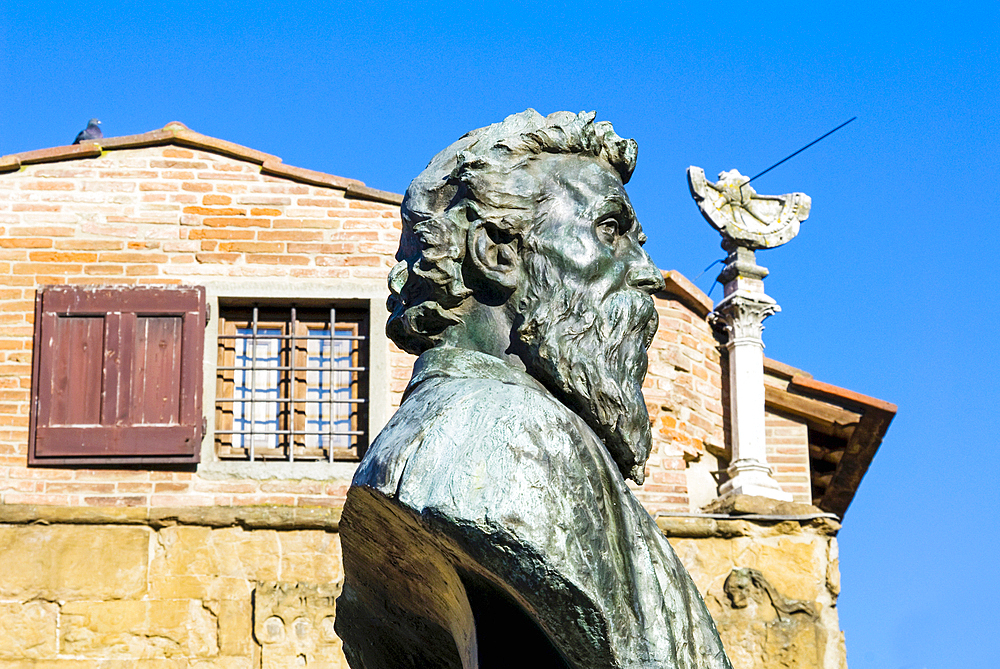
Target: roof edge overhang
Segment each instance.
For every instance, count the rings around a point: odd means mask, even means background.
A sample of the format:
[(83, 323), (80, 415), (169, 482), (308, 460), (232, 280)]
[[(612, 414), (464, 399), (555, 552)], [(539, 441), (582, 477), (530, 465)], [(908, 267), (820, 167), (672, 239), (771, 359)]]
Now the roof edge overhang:
[(191, 130), (179, 122), (171, 122), (161, 129), (135, 135), (104, 138), (75, 145), (62, 146), (7, 155), (0, 157), (0, 173), (16, 171), (27, 165), (100, 157), (106, 151), (140, 148), (151, 146), (173, 145), (199, 149), (259, 165), (262, 174), (317, 186), (344, 190), (345, 197), (398, 205), (402, 203), (403, 195), (368, 187), (360, 181), (284, 164), (279, 157), (231, 142), (201, 134)]
[(836, 454), (836, 465), (831, 473), (823, 475), (824, 491), (821, 497), (813, 503), (823, 510), (834, 513), (843, 518), (898, 409), (894, 404), (813, 379), (811, 375), (779, 362), (765, 358), (765, 373), (778, 382), (765, 385), (765, 403), (768, 408), (802, 419), (810, 429), (844, 444), (842, 452)]
[(714, 304), (710, 297), (701, 290), (691, 281), (677, 270), (660, 270), (666, 287), (660, 294), (676, 299), (704, 320), (714, 308)]

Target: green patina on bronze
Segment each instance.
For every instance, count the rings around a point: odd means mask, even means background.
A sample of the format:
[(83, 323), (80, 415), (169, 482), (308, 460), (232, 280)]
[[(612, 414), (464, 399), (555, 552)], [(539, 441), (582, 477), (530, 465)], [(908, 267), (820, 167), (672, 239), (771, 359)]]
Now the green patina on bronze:
[(642, 248), (645, 238), (624, 188), (636, 163), (636, 142), (618, 137), (608, 122), (594, 123), (594, 114), (560, 112), (544, 117), (530, 110), (468, 134), (437, 155), (409, 187), (402, 205), (403, 231), (390, 283), (388, 335), (405, 351), (420, 355), (401, 408), (371, 446), (354, 479), (340, 523), (346, 576), (335, 625), (354, 669), (417, 667), (661, 667), (726, 669), (730, 667), (712, 620), (692, 581), (658, 527), (625, 484), (626, 476), (641, 484), (651, 444), (649, 419), (641, 388), (657, 317), (650, 295), (664, 288), (663, 277)]

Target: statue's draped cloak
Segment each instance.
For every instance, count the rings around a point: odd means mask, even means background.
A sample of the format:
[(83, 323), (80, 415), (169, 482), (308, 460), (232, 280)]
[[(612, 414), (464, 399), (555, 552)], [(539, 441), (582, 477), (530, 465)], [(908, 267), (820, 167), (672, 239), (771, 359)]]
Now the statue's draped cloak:
[[(402, 406), (371, 446), (355, 476), (342, 521), (346, 573), (344, 605), (337, 618), (348, 656), (359, 660), (353, 664), (374, 668), (340, 616), (361, 612), (374, 600), (359, 571), (368, 570), (391, 580), (390, 570), (363, 563), (350, 533), (373, 515), (371, 499), (411, 518), (433, 538), (417, 543), (441, 545), (436, 554), (453, 563), (459, 574), (476, 574), (507, 594), (536, 623), (572, 667), (674, 667), (686, 669), (729, 669), (715, 626), (691, 579), (653, 520), (630, 491), (606, 449), (590, 427), (534, 379), (493, 356), (443, 346), (424, 353), (417, 362)], [(458, 645), (469, 644), (475, 634), (455, 622), (442, 624)], [(390, 531), (378, 531), (368, 537), (365, 552), (372, 554), (371, 544), (400, 542)], [(465, 665), (472, 666), (476, 650), (457, 650)], [(411, 646), (423, 643), (418, 633), (404, 642)], [(395, 565), (402, 556), (383, 558)], [(378, 643), (393, 643), (388, 633)], [(375, 549), (390, 552), (393, 545)]]

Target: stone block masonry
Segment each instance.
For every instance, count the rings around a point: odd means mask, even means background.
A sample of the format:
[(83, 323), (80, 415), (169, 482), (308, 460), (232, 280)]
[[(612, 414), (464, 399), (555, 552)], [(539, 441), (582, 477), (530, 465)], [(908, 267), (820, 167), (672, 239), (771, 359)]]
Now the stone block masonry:
[[(730, 520), (684, 519), (660, 518), (660, 524), (697, 585), (717, 625), (729, 658), (735, 669), (795, 667), (799, 669), (847, 669), (844, 635), (840, 631), (836, 604), (839, 593), (839, 554), (835, 533), (839, 525), (823, 518), (814, 521), (756, 522)], [(752, 576), (739, 579), (749, 572)]]
[[(247, 669), (298, 666), (348, 669), (333, 626), (343, 575), (339, 534), (339, 508), (296, 516), (287, 510), (260, 507), (163, 509), (153, 513), (138, 509), (31, 507), (0, 504), (0, 564), (6, 565), (0, 588), (0, 669), (92, 669), (114, 667), (149, 669)], [(844, 646), (837, 624), (839, 577), (836, 539), (837, 523), (823, 518), (779, 522), (660, 517), (658, 522), (703, 594), (736, 669), (795, 667), (810, 669), (844, 669)], [(732, 574), (739, 569), (757, 572), (741, 591), (732, 588)]]
[[(102, 667), (111, 662), (124, 667), (204, 667), (249, 668), (263, 666), (294, 666), (304, 658), (309, 666), (347, 669), (338, 638), (332, 634), (333, 603), (342, 579), (338, 534), (330, 529), (288, 530), (180, 525), (58, 524), (48, 525), (0, 524), (0, 559), (7, 566), (0, 590), (0, 667)], [(325, 593), (325, 613), (315, 625), (307, 617), (320, 602), (307, 599), (298, 608), (273, 601), (275, 588)], [(264, 606), (264, 629), (254, 629), (254, 618)]]

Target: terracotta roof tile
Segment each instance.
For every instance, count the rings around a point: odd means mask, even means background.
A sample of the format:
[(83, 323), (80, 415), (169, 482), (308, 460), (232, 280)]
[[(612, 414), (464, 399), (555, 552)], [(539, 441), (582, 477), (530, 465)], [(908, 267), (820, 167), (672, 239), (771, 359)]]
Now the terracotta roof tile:
[(270, 156), (262, 162), (262, 173), (273, 176), (277, 176), (315, 185), (340, 188), (346, 189), (352, 185), (363, 186), (362, 182), (331, 175), (321, 172), (283, 164), (280, 158)]
[(683, 303), (690, 308), (702, 318), (706, 317), (714, 308), (714, 303), (704, 292), (677, 270), (660, 270), (665, 283), (665, 293), (675, 296)]
[(796, 375), (791, 380), (790, 387), (802, 391), (809, 391), (814, 394), (828, 397), (835, 401), (854, 403), (866, 408), (870, 407), (893, 415), (898, 411), (898, 407), (892, 403), (813, 379), (810, 375)]
[(13, 154), (0, 158), (0, 165), (16, 165), (16, 167), (5, 169), (4, 172), (19, 169), (21, 165), (55, 162), (72, 159), (99, 157), (102, 152), (101, 146), (92, 142), (85, 142), (78, 145), (73, 145), (36, 150), (17, 154)]
[(346, 196), (355, 198), (388, 203), (393, 204), (402, 204), (402, 196), (398, 194), (387, 191), (371, 188), (366, 186), (362, 183), (358, 183), (349, 185), (346, 190)]
[(788, 380), (794, 377), (812, 378), (811, 374), (776, 360), (764, 357), (764, 371)]
[(343, 189), (348, 197), (383, 202), (391, 204), (401, 204), (403, 195), (366, 187), (363, 182), (315, 171), (283, 164), (279, 157), (224, 140), (204, 135), (191, 130), (179, 122), (171, 122), (161, 129), (135, 135), (103, 138), (97, 141), (25, 152), (0, 157), (0, 172), (17, 171), (24, 165), (97, 157), (104, 151), (128, 149), (171, 144), (204, 150), (260, 165), (262, 173), (308, 184)]

